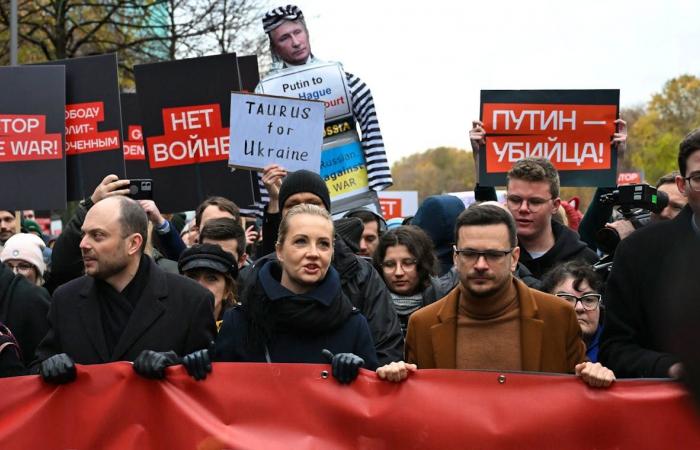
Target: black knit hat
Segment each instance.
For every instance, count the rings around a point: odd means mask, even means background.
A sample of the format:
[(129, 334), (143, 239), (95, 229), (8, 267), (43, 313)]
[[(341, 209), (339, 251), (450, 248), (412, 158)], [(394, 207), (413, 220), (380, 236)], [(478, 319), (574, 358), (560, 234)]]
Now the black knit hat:
[(178, 266), (179, 271), (182, 275), (187, 271), (197, 269), (207, 269), (224, 274), (230, 274), (235, 280), (238, 273), (238, 268), (232, 254), (222, 249), (219, 245), (213, 244), (196, 244), (184, 251), (179, 259)]
[(284, 21), (304, 20), (303, 12), (296, 6), (291, 4), (282, 7), (278, 7), (271, 10), (266, 13), (262, 20), (264, 32), (269, 33), (280, 25)]
[(306, 170), (298, 170), (285, 177), (280, 188), (279, 197), (279, 208), (282, 210), (287, 199), (294, 194), (308, 192), (316, 195), (320, 198), (329, 213), (331, 209), (330, 195), (325, 181), (316, 173)]

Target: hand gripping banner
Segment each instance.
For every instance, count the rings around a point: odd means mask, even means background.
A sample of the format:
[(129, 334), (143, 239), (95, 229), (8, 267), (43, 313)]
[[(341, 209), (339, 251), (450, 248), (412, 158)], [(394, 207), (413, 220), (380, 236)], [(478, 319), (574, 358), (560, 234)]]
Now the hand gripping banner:
[(348, 387), (323, 374), (329, 365), (217, 363), (208, 379), (198, 383), (187, 376), (182, 366), (168, 369), (165, 381), (143, 379), (134, 373), (129, 362), (104, 365), (78, 366), (77, 382), (61, 386), (48, 385), (35, 376), (1, 379), (0, 447), (6, 450), (21, 449), (309, 449), (625, 449), (700, 448), (700, 423), (681, 384), (650, 380), (617, 381), (610, 389), (592, 389), (573, 376), (437, 370), (420, 370), (400, 385), (379, 380), (375, 373), (363, 370), (355, 382)]

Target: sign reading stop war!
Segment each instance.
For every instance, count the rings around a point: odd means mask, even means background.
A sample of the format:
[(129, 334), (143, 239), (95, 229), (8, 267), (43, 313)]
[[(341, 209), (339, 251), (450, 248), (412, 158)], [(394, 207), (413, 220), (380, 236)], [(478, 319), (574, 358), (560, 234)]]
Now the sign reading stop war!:
[(302, 100), (280, 97), (238, 93), (233, 92), (231, 96), (231, 151), (229, 157), (229, 165), (236, 167), (259, 169), (273, 163), (281, 165), (290, 171), (305, 169), (319, 173), (321, 164), (321, 151), (323, 143), (324, 109), (324, 102)]
[(0, 67), (0, 207), (8, 210), (29, 209), (65, 209), (67, 200), (66, 181), (66, 160), (64, 148), (66, 85), (65, 79), (66, 71), (63, 66), (22, 66), (18, 67)]
[(58, 133), (46, 133), (46, 115), (12, 115), (0, 114), (0, 162), (29, 161), (56, 159), (62, 159), (62, 135)]
[(616, 155), (611, 146), (611, 141), (616, 128), (615, 121), (618, 115), (619, 91), (604, 90), (600, 91), (482, 91), (481, 117), (487, 136), (480, 171), (480, 181), (485, 184), (504, 184), (505, 175), (517, 161), (529, 157), (544, 158), (550, 160), (560, 173), (562, 184), (598, 186), (615, 184)]

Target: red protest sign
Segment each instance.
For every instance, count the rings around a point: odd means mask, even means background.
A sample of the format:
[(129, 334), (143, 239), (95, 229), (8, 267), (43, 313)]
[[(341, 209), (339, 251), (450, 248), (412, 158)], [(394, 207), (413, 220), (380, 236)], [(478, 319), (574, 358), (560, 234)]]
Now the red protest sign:
[(120, 148), (120, 130), (98, 131), (98, 123), (104, 122), (104, 102), (93, 102), (77, 103), (66, 105), (65, 117), (66, 129), (66, 155), (95, 152), (112, 150)]
[(504, 176), (516, 162), (528, 157), (549, 159), (560, 173), (562, 184), (575, 185), (588, 185), (611, 184), (610, 178), (614, 176), (617, 159), (610, 142), (615, 131), (618, 108), (619, 91), (482, 91), (481, 117), (486, 134), (486, 144), (482, 150), (480, 176), (485, 174), (484, 184), (503, 184)]
[(617, 181), (617, 185), (621, 185), (640, 184), (642, 183), (641, 174), (637, 172), (623, 172), (618, 175)]
[(162, 109), (164, 135), (147, 138), (150, 168), (159, 168), (195, 164), (201, 162), (228, 160), (229, 148), (229, 128), (222, 128), (220, 104), (208, 104), (173, 108)]
[(142, 129), (140, 125), (129, 125), (128, 127), (127, 140), (124, 141), (124, 156), (125, 160), (145, 160), (145, 153), (144, 149)]
[(62, 159), (62, 137), (60, 133), (46, 133), (46, 115), (6, 114), (0, 114), (0, 162), (34, 161), (58, 159)]
[(402, 199), (398, 198), (379, 198), (379, 202), (381, 207), (383, 217), (388, 220), (389, 219), (397, 217), (402, 217)]

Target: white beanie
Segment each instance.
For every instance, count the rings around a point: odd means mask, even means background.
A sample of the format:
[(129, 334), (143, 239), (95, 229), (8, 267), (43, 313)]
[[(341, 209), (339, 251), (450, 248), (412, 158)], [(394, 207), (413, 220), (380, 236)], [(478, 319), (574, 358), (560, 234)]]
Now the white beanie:
[(42, 252), (45, 247), (43, 240), (34, 234), (24, 233), (18, 233), (9, 238), (5, 243), (4, 247), (0, 253), (0, 261), (4, 263), (5, 261), (17, 259), (27, 262), (35, 266), (38, 270), (40, 276), (43, 276), (46, 266), (44, 261)]

